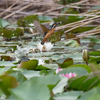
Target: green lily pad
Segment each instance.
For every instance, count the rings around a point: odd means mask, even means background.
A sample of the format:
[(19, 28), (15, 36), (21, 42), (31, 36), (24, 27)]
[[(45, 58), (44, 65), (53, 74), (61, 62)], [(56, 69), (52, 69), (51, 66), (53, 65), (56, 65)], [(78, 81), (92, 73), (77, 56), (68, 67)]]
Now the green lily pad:
[(32, 70), (36, 68), (38, 64), (38, 60), (34, 59), (32, 60), (26, 61), (22, 61), (20, 64), (20, 66), (19, 64), (17, 68), (26, 68), (28, 70)]
[(76, 75), (79, 76), (83, 75), (88, 74), (87, 70), (85, 68), (79, 67), (69, 67), (65, 69), (64, 69), (57, 74), (61, 74), (72, 73), (78, 74)]
[(80, 67), (85, 68), (90, 74), (91, 70), (91, 69), (89, 65), (81, 64), (78, 64), (74, 65), (69, 66), (69, 68), (72, 67)]
[(67, 92), (59, 94), (57, 94), (53, 97), (54, 99), (55, 100), (75, 100), (84, 92), (78, 91), (67, 91)]
[(3, 67), (1, 66), (8, 68), (16, 66), (16, 65), (11, 62), (7, 61), (0, 61), (0, 66)]
[(60, 79), (61, 78), (57, 75), (47, 75), (49, 76), (38, 77), (34, 77), (23, 83), (16, 88), (14, 89), (10, 89), (10, 93), (14, 96), (14, 98), (22, 100), (29, 100), (27, 99), (32, 100), (34, 100), (32, 99), (37, 100), (49, 100), (50, 98), (50, 89), (51, 91), (54, 86), (52, 85), (55, 85)]
[(4, 20), (1, 18), (0, 19), (0, 28), (3, 28), (10, 24), (8, 21)]
[(23, 74), (16, 72), (14, 72), (8, 75), (15, 77), (17, 80), (19, 84), (20, 84), (27, 80), (27, 79)]
[(40, 22), (53, 21), (51, 17), (42, 15), (38, 16), (38, 18), (40, 21)]
[(50, 92), (48, 88), (45, 84), (42, 83), (38, 83), (40, 82), (33, 80), (35, 81), (29, 81), (25, 82), (19, 86), (15, 89), (11, 89), (10, 91), (14, 98), (18, 100), (18, 99), (21, 100), (49, 100), (50, 96)]
[(100, 96), (99, 92), (100, 94), (100, 87), (98, 86), (99, 87), (94, 87), (94, 88), (80, 95), (82, 96), (78, 99), (76, 100), (99, 100), (98, 96), (99, 98)]
[(38, 76), (38, 77), (42, 75), (39, 74), (39, 71), (28, 70), (21, 73), (28, 79), (30, 79), (30, 78)]
[(68, 59), (64, 58), (62, 59), (57, 60), (57, 64), (62, 68), (65, 68), (69, 66), (73, 65), (73, 59), (71, 58), (66, 58)]
[(12, 88), (13, 88), (17, 87), (17, 83), (18, 85), (16, 78), (12, 76), (10, 76), (6, 74), (7, 75), (4, 75), (0, 76), (0, 81), (1, 79), (0, 83), (0, 87), (1, 89), (7, 97), (10, 95), (9, 89)]

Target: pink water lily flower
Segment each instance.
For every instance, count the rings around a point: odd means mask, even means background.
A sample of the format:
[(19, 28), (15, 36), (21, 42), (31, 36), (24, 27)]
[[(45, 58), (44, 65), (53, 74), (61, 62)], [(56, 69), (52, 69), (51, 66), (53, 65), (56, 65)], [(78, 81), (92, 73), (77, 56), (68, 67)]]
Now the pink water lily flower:
[[(67, 73), (65, 74), (60, 74), (60, 76), (64, 76), (68, 78), (69, 79), (73, 77), (76, 77), (78, 75), (74, 73), (68, 73), (70, 74)], [(56, 74), (60, 72), (58, 71), (62, 71), (64, 69), (60, 68), (58, 69), (56, 69)]]
[(62, 76), (64, 76), (68, 78), (69, 79), (73, 77), (76, 77), (76, 74), (74, 73), (68, 73), (70, 74), (66, 73), (65, 75), (63, 74), (59, 74)]
[(64, 70), (61, 68), (58, 69), (56, 69), (56, 74), (60, 71)]

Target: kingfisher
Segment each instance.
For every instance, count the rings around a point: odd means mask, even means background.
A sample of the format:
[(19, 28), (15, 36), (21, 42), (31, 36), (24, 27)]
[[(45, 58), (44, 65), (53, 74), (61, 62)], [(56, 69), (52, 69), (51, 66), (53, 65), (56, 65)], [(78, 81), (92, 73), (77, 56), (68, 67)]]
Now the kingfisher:
[(51, 28), (49, 25), (45, 25), (45, 26), (41, 24), (36, 20), (34, 20), (34, 26), (38, 33), (45, 35), (44, 36), (44, 38), (41, 43), (43, 46), (44, 42), (47, 42), (47, 39), (53, 35), (55, 30), (56, 26), (62, 23), (63, 22), (57, 22), (53, 24), (52, 24)]

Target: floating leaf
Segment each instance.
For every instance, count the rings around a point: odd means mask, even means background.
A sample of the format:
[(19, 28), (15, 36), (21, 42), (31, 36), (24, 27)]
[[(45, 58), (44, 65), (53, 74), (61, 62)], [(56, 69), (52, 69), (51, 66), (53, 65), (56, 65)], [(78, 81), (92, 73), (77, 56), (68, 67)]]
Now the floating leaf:
[(5, 68), (0, 68), (0, 75), (6, 71), (8, 70)]
[(100, 39), (98, 39), (94, 37), (95, 38), (91, 38), (90, 41), (94, 43), (100, 43)]
[(10, 38), (16, 36), (17, 37), (21, 35), (19, 34), (21, 34), (23, 30), (19, 28), (15, 29), (17, 30), (12, 30), (4, 29), (0, 30), (0, 36), (7, 37), (5, 38)]
[(32, 60), (26, 61), (22, 61), (18, 67), (16, 68), (26, 68), (27, 70), (31, 70), (35, 69), (38, 64), (38, 60), (34, 59)]
[(39, 71), (28, 70), (21, 73), (28, 79), (30, 79), (30, 78), (38, 76), (39, 77), (40, 76)]
[(84, 92), (78, 91), (69, 91), (64, 93), (58, 94), (57, 93), (54, 97), (53, 96), (54, 100), (75, 100)]
[(40, 75), (54, 75), (55, 74), (55, 70), (41, 70), (40, 73)]
[(4, 20), (1, 18), (0, 19), (0, 28), (3, 28), (10, 24), (8, 21)]
[(100, 49), (100, 44), (95, 44), (93, 47), (94, 50), (96, 50)]
[(90, 57), (89, 63), (95, 63), (99, 64), (100, 62), (100, 57)]
[(68, 78), (64, 77), (61, 77), (61, 79), (59, 83), (53, 88), (53, 92), (54, 94), (61, 93), (64, 91), (64, 85), (65, 87), (68, 83), (67, 84)]
[(87, 70), (81, 67), (69, 67), (65, 69), (64, 69), (57, 74), (61, 74), (72, 73), (78, 74), (76, 75), (79, 76), (83, 75), (88, 74)]
[(85, 68), (90, 74), (91, 70), (91, 69), (89, 65), (83, 64), (78, 64), (74, 65), (69, 66), (69, 68), (72, 67), (80, 67)]
[[(57, 18), (53, 18), (54, 22), (60, 22), (64, 22), (64, 24), (67, 24), (68, 22), (68, 16), (58, 16)], [(62, 26), (63, 23), (62, 24), (61, 24)]]
[(100, 71), (100, 69), (99, 65), (97, 65), (93, 63), (89, 64), (90, 67), (92, 72), (94, 73), (95, 72)]
[(17, 83), (18, 85), (16, 78), (15, 78), (12, 76), (7, 75), (4, 75), (0, 76), (0, 87), (1, 89), (7, 97), (10, 95), (9, 89), (12, 88), (13, 88), (17, 87)]
[[(65, 15), (67, 16), (58, 16), (57, 18), (53, 18), (54, 22), (64, 21), (62, 22), (65, 24), (66, 24), (78, 21), (84, 19), (84, 16), (78, 17), (80, 16), (69, 16)], [(70, 9), (66, 10), (67, 15), (68, 14), (73, 14), (71, 13), (75, 14), (78, 14), (78, 11), (77, 11), (72, 8), (68, 8)]]
[(21, 18), (17, 21), (17, 25), (21, 27), (25, 27), (30, 26), (31, 23), (32, 25), (34, 20), (39, 20), (37, 21), (43, 22), (52, 21), (52, 18), (48, 17), (50, 16), (39, 15), (41, 16), (34, 15), (31, 15)]
[(65, 68), (69, 66), (73, 65), (73, 59), (71, 58), (66, 58), (68, 59), (64, 58), (62, 59), (57, 60), (57, 64), (62, 68)]
[(86, 100), (99, 100), (100, 98), (100, 94), (96, 94), (96, 95), (90, 97)]
[(62, 8), (64, 9), (60, 12), (63, 14), (67, 12), (66, 11), (70, 8)]
[(31, 24), (32, 22), (32, 25), (34, 20), (38, 20), (38, 19), (37, 15), (31, 15), (29, 16), (28, 16), (21, 18), (17, 21), (17, 25), (20, 27), (25, 27), (30, 25), (28, 24)]
[[(94, 88), (82, 94), (81, 95), (79, 99), (76, 100), (99, 100), (100, 98), (100, 93), (99, 95), (100, 91), (100, 87), (98, 86), (99, 87), (94, 87)], [(99, 97), (99, 98), (98, 99), (98, 97)]]
[(74, 47), (79, 47), (80, 46), (78, 42), (75, 40), (71, 40), (64, 42), (64, 45)]
[(19, 84), (20, 84), (27, 80), (25, 76), (23, 74), (16, 72), (14, 72), (8, 75), (15, 77), (17, 80)]
[(52, 86), (49, 87), (51, 88), (47, 88), (50, 86), (48, 85), (55, 85), (60, 79), (61, 78), (57, 75), (47, 75), (49, 76), (38, 77), (34, 77), (23, 83), (16, 88), (14, 89), (12, 89), (10, 90), (11, 94), (17, 99), (26, 100), (30, 99), (28, 100), (33, 100), (34, 97), (34, 100), (49, 100), (50, 96), (50, 90), (55, 86), (50, 87)]
[(45, 64), (44, 67), (46, 67), (48, 69), (57, 69), (58, 67), (58, 65), (56, 64)]
[(0, 61), (0, 66), (3, 67), (1, 66), (9, 68), (12, 67), (17, 66), (11, 62), (7, 61)]
[(40, 21), (40, 22), (53, 21), (51, 17), (42, 15), (38, 16), (38, 18)]
[(11, 89), (10, 91), (14, 98), (16, 98), (18, 100), (18, 99), (21, 100), (49, 100), (50, 96), (50, 92), (48, 88), (45, 84), (41, 83), (38, 83), (40, 82), (33, 80), (35, 81), (30, 80), (28, 81), (27, 81), (21, 84), (21, 85), (14, 89)]
[(77, 77), (69, 80), (69, 82), (68, 87), (73, 89), (77, 89), (82, 91), (86, 91), (96, 86), (100, 83), (100, 78), (99, 80), (98, 76), (93, 76), (85, 75), (83, 76)]
[(98, 10), (99, 9), (100, 11), (100, 6), (95, 6), (91, 8), (93, 9), (97, 9)]
[(1, 60), (6, 61), (12, 61), (11, 57), (9, 56), (1, 56)]
[(82, 27), (76, 28), (70, 32), (74, 33), (79, 33), (91, 30), (95, 28), (96, 27), (90, 27), (86, 26), (88, 27)]
[(67, 39), (71, 39), (76, 40), (80, 45), (80, 39), (79, 38), (75, 39), (72, 38), (76, 38), (76, 35), (72, 34), (70, 34), (66, 33), (66, 37)]
[(100, 56), (100, 51), (93, 51), (88, 53), (90, 54), (88, 55), (96, 56)]
[[(50, 67), (48, 67), (48, 65), (44, 66), (45, 65), (41, 66), (43, 65), (39, 65), (34, 69), (38, 70), (42, 69), (42, 70), (46, 69), (50, 69)], [(49, 65), (49, 66), (50, 66), (51, 65)]]

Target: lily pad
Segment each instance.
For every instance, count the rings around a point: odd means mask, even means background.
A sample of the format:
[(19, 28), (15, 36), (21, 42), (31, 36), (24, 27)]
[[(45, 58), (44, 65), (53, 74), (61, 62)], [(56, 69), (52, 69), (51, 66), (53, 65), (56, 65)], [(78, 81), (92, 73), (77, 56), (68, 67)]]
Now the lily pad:
[(0, 76), (0, 81), (1, 79), (0, 83), (0, 87), (1, 89), (7, 97), (10, 95), (9, 89), (12, 88), (13, 88), (17, 87), (17, 83), (18, 85), (16, 78), (12, 76), (7, 75), (4, 75)]
[(23, 61), (21, 62), (20, 65), (19, 64), (17, 68), (26, 68), (27, 70), (31, 70), (35, 69), (38, 64), (38, 60), (34, 59), (35, 60)]
[(10, 24), (8, 21), (4, 20), (1, 18), (0, 19), (0, 28), (3, 28)]
[(73, 65), (73, 59), (72, 58), (68, 58), (66, 59), (65, 58), (57, 60), (57, 64), (62, 68), (65, 68), (71, 65)]
[(78, 91), (67, 91), (67, 92), (59, 94), (57, 94), (53, 97), (54, 99), (55, 100), (75, 100), (84, 92)]
[[(14, 98), (22, 100), (29, 100), (27, 99), (32, 100), (33, 100), (34, 97), (34, 100), (49, 100), (50, 98), (50, 91), (54, 86), (51, 87), (51, 85), (55, 85), (60, 79), (61, 78), (57, 75), (47, 75), (49, 76), (39, 77), (34, 77), (23, 83), (21, 85), (14, 89), (10, 89), (11, 94), (15, 97)], [(48, 88), (49, 86), (50, 84), (50, 88)]]

